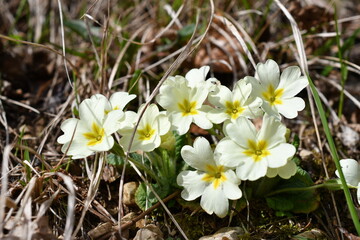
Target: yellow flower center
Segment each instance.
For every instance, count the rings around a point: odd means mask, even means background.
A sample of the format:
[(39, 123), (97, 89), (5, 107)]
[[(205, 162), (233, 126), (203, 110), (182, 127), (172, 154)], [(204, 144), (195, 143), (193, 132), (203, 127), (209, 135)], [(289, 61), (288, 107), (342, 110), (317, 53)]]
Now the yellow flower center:
[(267, 143), (265, 140), (261, 140), (257, 142), (256, 142), (252, 140), (248, 140), (248, 148), (250, 148), (242, 152), (248, 156), (250, 156), (254, 159), (255, 163), (256, 161), (260, 161), (262, 158), (267, 156), (271, 154), (270, 153), (267, 149)]
[(83, 136), (88, 140), (87, 145), (88, 146), (93, 146), (98, 144), (102, 142), (103, 138), (105, 135), (104, 128), (102, 128), (94, 122), (93, 121), (91, 132), (84, 133)]
[(237, 119), (240, 114), (244, 111), (244, 110), (243, 106), (242, 108), (239, 101), (229, 102), (231, 101), (226, 101), (225, 105), (226, 107), (226, 113), (233, 119)]
[(119, 107), (117, 106), (116, 105), (113, 109), (109, 110), (105, 110), (104, 109), (105, 115), (114, 110), (119, 110)]
[(220, 165), (221, 166), (207, 165), (206, 168), (207, 173), (206, 173), (202, 179), (202, 180), (213, 184), (214, 189), (217, 189), (220, 185), (221, 183), (226, 181), (227, 179), (224, 173), (224, 166)]
[(150, 140), (153, 136), (154, 135), (156, 130), (151, 127), (150, 124), (146, 124), (145, 128), (142, 129), (138, 129), (137, 132), (139, 136), (139, 140)]
[(182, 116), (194, 115), (198, 114), (198, 112), (195, 107), (196, 107), (197, 102), (195, 101), (190, 102), (186, 99), (184, 99), (182, 103), (178, 103), (178, 105), (182, 113)]
[(271, 83), (268, 87), (267, 91), (262, 93), (262, 95), (265, 99), (266, 100), (273, 106), (274, 105), (278, 105), (283, 103), (281, 99), (282, 96), (284, 92), (284, 88), (276, 89), (276, 91)]

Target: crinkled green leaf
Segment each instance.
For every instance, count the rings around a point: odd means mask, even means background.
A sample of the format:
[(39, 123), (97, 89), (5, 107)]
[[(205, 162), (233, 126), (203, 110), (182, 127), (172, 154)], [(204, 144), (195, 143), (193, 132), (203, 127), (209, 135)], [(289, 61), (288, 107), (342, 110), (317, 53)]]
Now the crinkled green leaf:
[(267, 203), (270, 208), (280, 211), (291, 211), (294, 207), (294, 203), (289, 199), (285, 198), (281, 196), (277, 196), (273, 197), (270, 197), (266, 198)]
[[(152, 206), (159, 201), (157, 199), (155, 196), (151, 191), (150, 189), (147, 189), (146, 184), (142, 183), (141, 183), (138, 188), (135, 194), (135, 201), (139, 208), (143, 210), (144, 211), (148, 208)], [(169, 193), (169, 187), (167, 186), (161, 186), (157, 184), (152, 184), (153, 189), (154, 189), (159, 196), (161, 198), (165, 198)]]
[(190, 37), (195, 30), (195, 26), (197, 25), (194, 24), (189, 24), (178, 31), (178, 36), (179, 34), (180, 38), (185, 38)]
[(268, 205), (275, 210), (286, 213), (286, 212), (301, 213), (308, 213), (316, 210), (319, 204), (320, 198), (316, 191), (314, 189), (302, 190), (296, 190), (296, 188), (302, 188), (302, 189), (313, 186), (314, 184), (308, 173), (304, 170), (299, 167), (298, 168), (296, 175), (287, 180), (280, 181), (276, 188), (273, 189), (273, 191), (280, 191), (282, 192), (274, 195), (269, 194), (270, 196), (266, 198)]
[(111, 153), (107, 155), (106, 160), (107, 163), (112, 165), (119, 166), (123, 165), (124, 163), (124, 159), (121, 157), (115, 154)]

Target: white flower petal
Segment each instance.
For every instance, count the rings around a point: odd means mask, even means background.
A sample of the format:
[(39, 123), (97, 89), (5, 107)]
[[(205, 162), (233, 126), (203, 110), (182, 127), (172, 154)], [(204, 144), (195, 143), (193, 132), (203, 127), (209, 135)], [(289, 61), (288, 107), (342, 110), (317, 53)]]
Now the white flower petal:
[(296, 149), (293, 145), (286, 143), (282, 143), (277, 146), (271, 149), (269, 149), (270, 153), (271, 154), (265, 157), (264, 157), (267, 161), (267, 163), (268, 167), (275, 168), (281, 167), (285, 165), (287, 162), (289, 158), (293, 157), (296, 151)]
[(232, 140), (229, 138), (225, 137), (218, 143), (215, 150), (215, 154), (219, 155), (219, 162), (220, 164), (230, 168), (236, 167), (240, 164), (242, 159), (244, 159), (244, 155), (243, 153), (246, 149), (241, 147)]
[(137, 139), (136, 141), (134, 140), (133, 144), (132, 144), (130, 152), (132, 152), (140, 150), (146, 152), (150, 152), (154, 150), (156, 148), (160, 146), (161, 140), (159, 136), (157, 135), (151, 140), (144, 140), (142, 141)]
[[(347, 183), (353, 186), (357, 186), (360, 181), (360, 176), (359, 165), (357, 161), (353, 159), (343, 159), (339, 161), (342, 168), (343, 173)], [(339, 177), (340, 177), (337, 170), (336, 169), (335, 174)]]
[(199, 114), (195, 115), (193, 115), (193, 120), (196, 125), (203, 129), (208, 129), (212, 128), (213, 124), (212, 123), (207, 117), (207, 113), (199, 110)]
[(182, 135), (188, 132), (189, 129), (192, 121), (192, 117), (188, 115), (189, 116), (182, 116), (182, 113), (175, 112), (177, 113), (173, 113), (170, 115), (170, 119), (172, 123), (173, 128), (177, 131), (178, 131), (179, 135)]
[(281, 106), (279, 105), (270, 105), (270, 104), (267, 100), (266, 102), (263, 98), (263, 101), (262, 108), (265, 113), (271, 116), (273, 116), (279, 119), (281, 119), (281, 117), (278, 110), (278, 106)]
[(224, 108), (226, 102), (232, 102), (232, 93), (228, 87), (221, 85), (216, 89), (216, 91), (209, 93), (208, 99), (211, 104), (218, 107)]
[(305, 107), (305, 103), (303, 99), (298, 97), (293, 97), (295, 98), (282, 99), (282, 104), (277, 105), (278, 112), (288, 119), (292, 119), (298, 116), (298, 111), (299, 111), (303, 110)]
[(171, 125), (171, 124), (168, 117), (166, 115), (162, 114), (161, 113), (158, 117), (159, 134), (160, 136), (164, 135), (169, 132)]
[(112, 136), (103, 136), (103, 138), (101, 142), (96, 144), (92, 146), (88, 146), (88, 149), (95, 151), (106, 151), (110, 150), (113, 146), (114, 144), (114, 140)]
[(126, 105), (132, 100), (137, 97), (136, 96), (135, 94), (130, 94), (127, 92), (114, 92), (116, 93), (112, 94), (109, 100), (111, 104), (113, 109), (119, 110), (123, 110)]
[(288, 179), (296, 174), (297, 170), (297, 167), (294, 161), (290, 160), (289, 160), (286, 165), (282, 166), (284, 167), (274, 168), (269, 168), (268, 167), (266, 176), (270, 178), (272, 178), (278, 175), (282, 178), (284, 179)]
[(58, 137), (57, 142), (61, 144), (65, 144), (65, 143), (70, 141), (73, 137), (76, 127), (79, 121), (79, 119), (73, 118), (69, 118), (71, 119), (67, 119), (63, 122), (62, 123), (60, 128), (64, 133), (64, 134)]
[(216, 91), (216, 90), (220, 85), (221, 87), (221, 82), (217, 79), (215, 78), (210, 78), (205, 81), (205, 87), (209, 90), (207, 91), (212, 92)]
[(242, 116), (250, 118), (254, 118), (259, 117), (263, 114), (263, 110), (260, 107), (262, 106), (263, 102), (261, 98), (257, 97), (255, 99), (251, 99), (254, 101), (249, 102), (248, 100), (246, 103), (247, 107), (246, 105), (245, 108), (241, 115)]
[(122, 134), (121, 131), (124, 129), (129, 129), (129, 128), (133, 129), (135, 125), (138, 118), (138, 114), (132, 111), (127, 111), (124, 113), (125, 117), (121, 119), (121, 121), (119, 123), (119, 128), (120, 134)]
[(238, 81), (237, 82), (234, 87), (232, 101), (239, 100), (242, 105), (245, 103), (245, 102), (249, 97), (252, 91), (252, 85), (243, 79)]
[(236, 175), (232, 170), (229, 170), (224, 173), (225, 177), (226, 175), (227, 180), (222, 183), (223, 191), (225, 195), (228, 199), (234, 200), (238, 199), (242, 197), (242, 192), (239, 187), (240, 181), (241, 183), (240, 179), (238, 179)]
[(286, 165), (282, 167), (278, 168), (278, 174), (281, 178), (286, 179), (288, 179), (296, 174), (297, 170), (297, 168), (296, 164), (293, 160), (289, 160)]
[(197, 137), (194, 142), (193, 147), (192, 147), (188, 145), (183, 146), (181, 150), (181, 155), (185, 162), (192, 167), (199, 170), (206, 171), (206, 166), (209, 165), (216, 165), (214, 158), (213, 152), (208, 141), (203, 137)]
[(85, 121), (90, 127), (94, 121), (97, 125), (101, 125), (105, 116), (105, 108), (109, 103), (105, 96), (104, 96), (100, 94), (95, 94), (97, 95), (93, 95), (90, 99), (86, 99), (82, 101), (79, 107), (79, 113), (80, 119)]
[[(159, 110), (156, 104), (150, 104), (146, 109), (140, 121), (139, 127), (141, 128), (142, 127), (145, 127), (146, 124), (150, 124), (151, 126), (156, 122), (159, 115)], [(143, 104), (139, 107), (138, 114), (139, 114), (142, 112), (145, 107), (145, 104)], [(140, 127), (140, 124), (143, 125)]]
[(68, 155), (72, 155), (72, 158), (76, 159), (83, 158), (84, 158), (93, 154), (94, 152), (87, 147), (86, 142), (78, 141), (77, 141), (73, 140), (75, 141), (65, 143), (62, 147), (61, 151), (64, 153), (66, 153)]
[(360, 203), (360, 183), (356, 186), (358, 187), (357, 192), (357, 198), (359, 205)]
[(246, 76), (244, 79), (244, 80), (252, 85), (252, 91), (251, 95), (262, 98), (262, 94), (265, 90), (266, 92), (266, 87), (260, 84), (259, 80), (255, 78), (250, 76)]
[(222, 218), (226, 216), (228, 211), (229, 204), (228, 201), (220, 187), (219, 187), (215, 189), (212, 184), (209, 184), (205, 189), (202, 195), (200, 203), (201, 207), (209, 214), (215, 213), (217, 216)]
[(269, 178), (273, 178), (277, 176), (278, 174), (278, 168), (267, 168), (267, 171), (266, 176)]
[(271, 84), (276, 89), (279, 83), (280, 73), (279, 67), (277, 63), (269, 58), (264, 64), (262, 63), (257, 64), (256, 71), (256, 78), (258, 78), (262, 85), (267, 86)]
[(224, 112), (224, 109), (213, 109), (207, 113), (207, 118), (212, 122), (216, 124), (219, 124), (223, 122), (228, 119), (228, 115)]
[(286, 129), (285, 125), (282, 124), (279, 119), (275, 118), (274, 116), (270, 116), (266, 114), (265, 114), (263, 118), (263, 124), (258, 134), (258, 140), (266, 140), (268, 146), (266, 147), (271, 148), (281, 143), (287, 142), (286, 141), (285, 135), (286, 133)]
[(103, 127), (107, 136), (117, 131), (120, 127), (120, 121), (124, 116), (124, 112), (121, 110), (113, 110), (107, 114), (104, 122)]
[(199, 69), (197, 69), (195, 68), (190, 70), (185, 76), (185, 78), (189, 81), (189, 85), (192, 87), (196, 86), (197, 84), (201, 84), (205, 83), (206, 76), (210, 69), (210, 67), (208, 66), (204, 66)]
[(197, 198), (202, 195), (205, 189), (207, 182), (202, 180), (203, 176), (204, 178), (204, 173), (197, 171), (182, 171), (177, 177), (177, 184), (184, 187), (184, 189), (181, 193), (182, 198), (188, 201), (191, 201)]
[(196, 102), (196, 109), (200, 109), (203, 105), (203, 104), (207, 97), (209, 92), (208, 91), (206, 88), (202, 87), (194, 87), (193, 89), (192, 87), (189, 93), (189, 102), (197, 101)]
[(248, 159), (244, 160), (236, 169), (236, 175), (242, 180), (247, 180), (254, 181), (266, 175), (267, 169), (268, 168), (267, 163), (264, 159), (255, 162), (252, 158), (253, 157), (248, 157)]
[(308, 81), (306, 77), (304, 76), (300, 77), (301, 73), (300, 68), (296, 66), (292, 66), (287, 68), (286, 68), (281, 75), (280, 79), (280, 83), (277, 89), (282, 88), (284, 89), (283, 98), (288, 98), (293, 97), (297, 94), (308, 85)]
[(247, 148), (248, 144), (248, 140), (255, 140), (257, 134), (256, 129), (252, 122), (246, 118), (242, 117), (238, 117), (235, 121), (224, 126), (224, 131), (226, 135), (227, 136), (240, 146), (245, 149)]

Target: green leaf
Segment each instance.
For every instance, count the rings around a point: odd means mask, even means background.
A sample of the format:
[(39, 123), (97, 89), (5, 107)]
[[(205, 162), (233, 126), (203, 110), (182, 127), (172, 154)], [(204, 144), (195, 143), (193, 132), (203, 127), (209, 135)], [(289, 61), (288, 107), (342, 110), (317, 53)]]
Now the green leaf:
[(139, 80), (142, 75), (142, 73), (143, 73), (141, 69), (136, 69), (138, 70), (135, 70), (131, 79), (130, 80), (129, 87), (130, 85), (129, 91), (128, 89), (129, 94), (139, 94), (138, 83)]
[[(90, 39), (89, 38), (88, 31), (85, 22), (81, 20), (64, 20), (64, 26), (65, 26), (70, 29), (74, 32), (76, 33), (86, 40)], [(90, 26), (90, 29), (91, 35), (96, 45), (100, 44), (101, 40), (100, 36), (99, 38), (101, 32), (101, 28), (99, 27), (94, 27)]]
[(115, 154), (111, 153), (107, 155), (106, 160), (107, 163), (113, 165), (118, 166), (122, 166), (124, 163), (124, 159), (121, 157)]
[(180, 135), (174, 131), (175, 139), (176, 139), (175, 144), (175, 159), (177, 160), (181, 159), (181, 151), (182, 147), (186, 144), (187, 138), (186, 139), (186, 134), (182, 135)]
[[(136, 193), (135, 194), (135, 201), (139, 208), (143, 210), (144, 211), (158, 202), (157, 198), (155, 196), (151, 191), (151, 190), (147, 188), (145, 183), (141, 183), (137, 189)], [(161, 198), (165, 198), (169, 193), (169, 187), (167, 186), (161, 186), (157, 184), (151, 184), (153, 188), (159, 196)]]
[(195, 26), (197, 25), (194, 24), (190, 24), (186, 26), (178, 31), (178, 36), (179, 34), (180, 39), (190, 38), (190, 37), (195, 30)]
[(294, 139), (292, 143), (293, 147), (294, 145), (297, 151), (300, 144), (300, 140), (298, 135), (296, 134), (294, 137)]
[(276, 197), (272, 197), (266, 198), (267, 203), (270, 208), (280, 211), (291, 211), (294, 207), (294, 205), (292, 201), (288, 199), (281, 196), (274, 196)]
[(270, 193), (266, 199), (268, 206), (275, 210), (286, 213), (286, 212), (301, 213), (308, 213), (313, 211), (317, 209), (320, 200), (319, 196), (314, 189), (311, 188), (314, 184), (308, 173), (304, 170), (299, 167), (298, 168), (297, 172), (294, 176), (287, 180), (281, 180), (277, 186), (277, 187), (272, 190), (274, 194)]

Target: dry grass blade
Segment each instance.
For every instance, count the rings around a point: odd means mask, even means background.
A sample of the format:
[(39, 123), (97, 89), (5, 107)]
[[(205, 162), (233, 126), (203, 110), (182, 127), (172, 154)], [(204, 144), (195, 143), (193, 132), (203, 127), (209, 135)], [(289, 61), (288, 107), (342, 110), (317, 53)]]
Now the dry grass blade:
[(3, 236), (4, 219), (5, 215), (5, 211), (7, 192), (8, 183), (8, 179), (7, 175), (9, 171), (8, 170), (9, 157), (11, 149), (12, 149), (11, 145), (6, 145), (4, 149), (2, 162), (1, 169), (1, 176), (2, 174), (1, 182), (1, 186), (0, 205), (0, 238), (4, 237)]
[(308, 75), (308, 68), (307, 59), (303, 42), (301, 33), (299, 28), (295, 20), (288, 10), (286, 8), (279, 0), (275, 0), (275, 2), (281, 10), (285, 15), (289, 21), (290, 22), (293, 33), (294, 39), (297, 47), (299, 58), (300, 56), (300, 61), (299, 63), (302, 70), (305, 75)]
[(9, 234), (10, 236), (12, 235), (14, 230), (16, 230), (15, 226), (17, 226), (21, 220), (22, 216), (23, 218), (24, 213), (26, 210), (27, 203), (30, 202), (31, 205), (31, 196), (33, 192), (36, 182), (38, 178), (34, 176), (34, 177), (31, 178), (26, 187), (26, 191), (24, 195), (21, 199), (21, 205), (15, 216), (13, 223), (13, 227)]
[[(74, 93), (72, 92), (68, 97), (66, 101), (62, 106), (58, 113), (57, 114), (48, 125), (47, 125), (42, 133), (44, 136), (38, 148), (37, 153), (40, 154), (52, 130), (60, 121), (62, 116), (63, 116), (64, 112), (67, 108), (70, 103), (73, 99), (74, 97)], [(59, 160), (60, 164), (65, 157), (65, 153), (61, 159)]]
[(50, 207), (55, 198), (57, 198), (59, 193), (60, 193), (60, 189), (57, 189), (51, 196), (49, 199), (42, 203), (36, 216), (35, 222), (36, 221), (37, 222), (38, 221), (45, 215), (47, 211)]
[(99, 55), (96, 49), (96, 47), (93, 39), (91, 30), (87, 19), (89, 19), (87, 18), (93, 19), (92, 17), (90, 18), (88, 14), (83, 15), (85, 16), (85, 23), (88, 34), (89, 37), (91, 42), (91, 46), (95, 55), (96, 61), (98, 65), (99, 68), (101, 68), (101, 64)]
[[(244, 59), (237, 48), (236, 44), (227, 32), (214, 23), (214, 27), (229, 43), (231, 47), (234, 51), (237, 57), (240, 64), (243, 68), (245, 73), (247, 74), (248, 73), (245, 60)], [(234, 77), (234, 83), (238, 80), (235, 62), (233, 57), (224, 47), (223, 48), (221, 43), (218, 43), (218, 40), (214, 38), (211, 37), (210, 39), (211, 43), (212, 43), (222, 50), (228, 57), (231, 64), (228, 65), (231, 65), (230, 69), (232, 70)]]
[[(72, 235), (73, 238), (75, 238), (82, 225), (85, 215), (89, 208), (91, 203), (93, 200), (95, 196), (98, 189), (101, 178), (103, 172), (103, 168), (105, 163), (103, 154), (99, 154), (101, 155), (97, 155), (97, 160), (94, 164), (92, 175), (90, 178), (90, 183), (87, 195), (81, 215), (81, 216), (74, 231)], [(95, 163), (98, 162), (97, 164)]]
[[(9, 128), (6, 116), (6, 114), (3, 107), (2, 101), (0, 99), (0, 111), (1, 113), (0, 120), (5, 129), (5, 145), (8, 145), (9, 143)], [(2, 97), (1, 95), (0, 97)]]
[(75, 216), (74, 212), (75, 206), (75, 198), (76, 194), (75, 193), (74, 184), (71, 178), (61, 173), (54, 173), (59, 176), (63, 179), (63, 180), (69, 191), (68, 200), (67, 214), (65, 227), (64, 232), (64, 239), (66, 240), (70, 240), (72, 235), (72, 231), (74, 226), (75, 220)]
[(65, 59), (66, 55), (65, 44), (65, 34), (64, 29), (63, 18), (62, 11), (61, 0), (58, 0), (59, 14), (60, 22), (61, 32), (62, 48), (62, 52), (63, 60), (65, 69), (69, 84), (73, 89), (73, 87), (69, 73), (67, 66), (67, 63)]
[[(342, 90), (340, 83), (339, 85), (335, 79), (333, 79), (327, 78), (319, 74), (314, 75), (319, 79), (323, 80), (327, 82), (333, 86), (340, 91)], [(345, 88), (344, 90), (344, 94), (353, 102), (356, 107), (360, 109), (360, 101), (348, 91)]]
[(234, 19), (230, 14), (226, 13), (225, 14), (225, 15), (240, 31), (243, 36), (244, 36), (244, 40), (251, 46), (251, 48), (258, 59), (260, 59), (259, 51), (258, 50), (255, 44), (252, 39), (246, 31), (239, 22)]
[(146, 24), (141, 28), (140, 28), (132, 35), (130, 39), (124, 46), (116, 59), (114, 66), (112, 69), (109, 79), (108, 84), (108, 89), (111, 89), (114, 81), (115, 76), (121, 61), (130, 45), (132, 42), (132, 40), (136, 38), (138, 34), (144, 31), (145, 28), (146, 30), (147, 24)]
[(22, 103), (21, 102), (6, 98), (5, 96), (1, 96), (0, 94), (0, 99), (2, 100), (18, 106), (25, 108), (38, 114), (40, 114), (40, 111), (26, 104)]
[[(250, 52), (250, 51), (246, 45), (246, 43), (241, 35), (232, 22), (230, 21), (225, 17), (217, 15), (215, 15), (215, 19), (216, 18), (223, 22), (225, 25), (231, 32), (236, 38), (239, 42), (247, 56), (251, 63), (255, 70), (256, 67), (256, 64)], [(245, 66), (244, 71), (246, 68)]]

